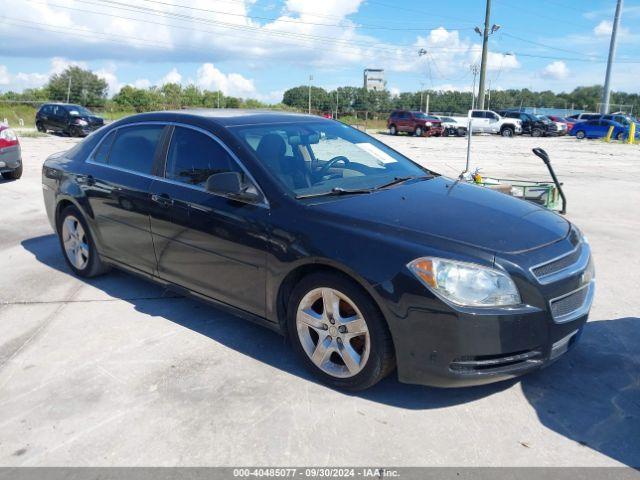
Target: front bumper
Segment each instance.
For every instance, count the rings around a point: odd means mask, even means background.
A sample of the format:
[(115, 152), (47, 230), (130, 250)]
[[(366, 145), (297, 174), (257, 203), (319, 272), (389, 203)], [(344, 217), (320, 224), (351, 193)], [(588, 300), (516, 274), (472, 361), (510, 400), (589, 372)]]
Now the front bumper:
[(424, 134), (424, 136), (440, 136), (444, 133), (444, 128), (441, 126), (433, 126), (429, 127), (425, 127)]
[(0, 173), (5, 172), (9, 172), (19, 168), (22, 163), (21, 154), (21, 150), (20, 145), (14, 145), (0, 149)]
[[(537, 279), (530, 266), (540, 271), (540, 256), (530, 255), (528, 264), (523, 265), (523, 275), (517, 280), (525, 305), (509, 308), (474, 309), (449, 306), (414, 286), (416, 282), (409, 274), (398, 276), (394, 281), (393, 290), (389, 290), (390, 285), (378, 285), (378, 294), (387, 297), (386, 307), (390, 310), (389, 324), (396, 349), (398, 377), (401, 382), (440, 387), (461, 387), (491, 383), (512, 378), (542, 368), (553, 363), (576, 344), (589, 313), (595, 290), (595, 280), (584, 272), (591, 267), (589, 247), (581, 243), (582, 254), (571, 258), (576, 261), (561, 271)], [(391, 293), (405, 291), (401, 298), (392, 299)], [(558, 256), (549, 252), (542, 258), (549, 259)]]

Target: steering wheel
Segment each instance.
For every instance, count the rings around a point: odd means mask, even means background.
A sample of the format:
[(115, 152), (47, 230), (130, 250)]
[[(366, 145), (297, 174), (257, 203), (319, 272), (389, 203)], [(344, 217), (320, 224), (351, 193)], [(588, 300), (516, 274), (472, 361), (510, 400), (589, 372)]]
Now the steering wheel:
[(332, 158), (329, 160), (321, 167), (316, 170), (313, 175), (315, 179), (320, 179), (327, 174), (330, 168), (335, 164), (339, 162), (344, 162), (345, 167), (349, 165), (351, 161), (346, 157), (341, 155)]

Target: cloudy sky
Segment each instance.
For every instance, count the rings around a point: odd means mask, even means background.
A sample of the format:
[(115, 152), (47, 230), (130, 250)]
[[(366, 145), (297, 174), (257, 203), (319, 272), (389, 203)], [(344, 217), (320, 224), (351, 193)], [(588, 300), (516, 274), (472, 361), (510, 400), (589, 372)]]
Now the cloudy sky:
[[(211, 90), (221, 89), (225, 94), (277, 102), (286, 88), (307, 83), (312, 74), (313, 84), (330, 89), (340, 85), (361, 85), (363, 68), (384, 68), (391, 92), (421, 89), (471, 89), (470, 65), (480, 60), (480, 39), (473, 27), (483, 24), (484, 0), (421, 2), (394, 0), (13, 0), (0, 19), (0, 92), (42, 86), (50, 75), (73, 63), (93, 70), (108, 82), (112, 95), (127, 84), (143, 87), (171, 82), (192, 83)], [(615, 0), (538, 0), (534, 2), (493, 0), (492, 22), (502, 27), (491, 37), (488, 79), (494, 88), (520, 88), (562, 90), (603, 82)], [(625, 0), (612, 88), (632, 92), (640, 92), (640, 0)]]

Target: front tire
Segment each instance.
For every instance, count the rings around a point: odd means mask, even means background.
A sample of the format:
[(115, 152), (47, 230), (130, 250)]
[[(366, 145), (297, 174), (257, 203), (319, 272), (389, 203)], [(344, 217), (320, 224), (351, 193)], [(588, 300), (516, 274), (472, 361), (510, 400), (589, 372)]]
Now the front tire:
[(287, 312), (287, 326), (289, 337), (299, 357), (307, 367), (324, 383), (332, 387), (352, 391), (359, 391), (371, 387), (391, 372), (395, 366), (395, 360), (392, 340), (385, 321), (371, 297), (356, 283), (344, 276), (332, 273), (320, 272), (304, 277), (294, 289), (289, 300)]
[(424, 133), (424, 132), (422, 128), (423, 127), (417, 126), (414, 132), (415, 136), (422, 137)]
[(83, 216), (79, 210), (74, 206), (68, 206), (60, 213), (57, 223), (57, 230), (60, 243), (65, 260), (67, 264), (76, 275), (87, 278), (93, 277), (105, 273), (110, 268), (101, 261), (89, 229)]
[(624, 139), (624, 132), (619, 132), (616, 137), (617, 140), (619, 141), (623, 141)]
[(538, 128), (533, 128), (531, 132), (531, 136), (534, 137), (540, 137), (544, 134), (543, 133), (542, 129)]
[(36, 122), (36, 127), (37, 131), (42, 133), (46, 133), (47, 131), (46, 127), (40, 122)]
[(16, 180), (22, 177), (23, 169), (22, 163), (19, 167), (12, 171), (2, 173), (2, 177), (7, 180)]
[(389, 131), (390, 135), (397, 135), (398, 133), (397, 127), (395, 125), (391, 125), (389, 128)]
[(580, 131), (577, 131), (575, 136), (576, 136), (577, 139), (584, 139), (586, 135), (584, 131), (582, 130), (578, 130)]
[(514, 136), (514, 129), (509, 127), (505, 127), (500, 132), (503, 137), (507, 137), (510, 138)]

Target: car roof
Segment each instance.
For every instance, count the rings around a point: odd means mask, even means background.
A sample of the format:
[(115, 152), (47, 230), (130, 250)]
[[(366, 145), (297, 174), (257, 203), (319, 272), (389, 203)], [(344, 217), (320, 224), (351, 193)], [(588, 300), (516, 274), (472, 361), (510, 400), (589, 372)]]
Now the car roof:
[(310, 121), (325, 122), (334, 121), (320, 116), (290, 112), (267, 110), (223, 109), (206, 109), (192, 109), (151, 112), (132, 115), (123, 119), (122, 123), (131, 123), (143, 121), (173, 121), (195, 119), (204, 120), (216, 125), (226, 127), (245, 125), (254, 125), (280, 123), (305, 123)]

